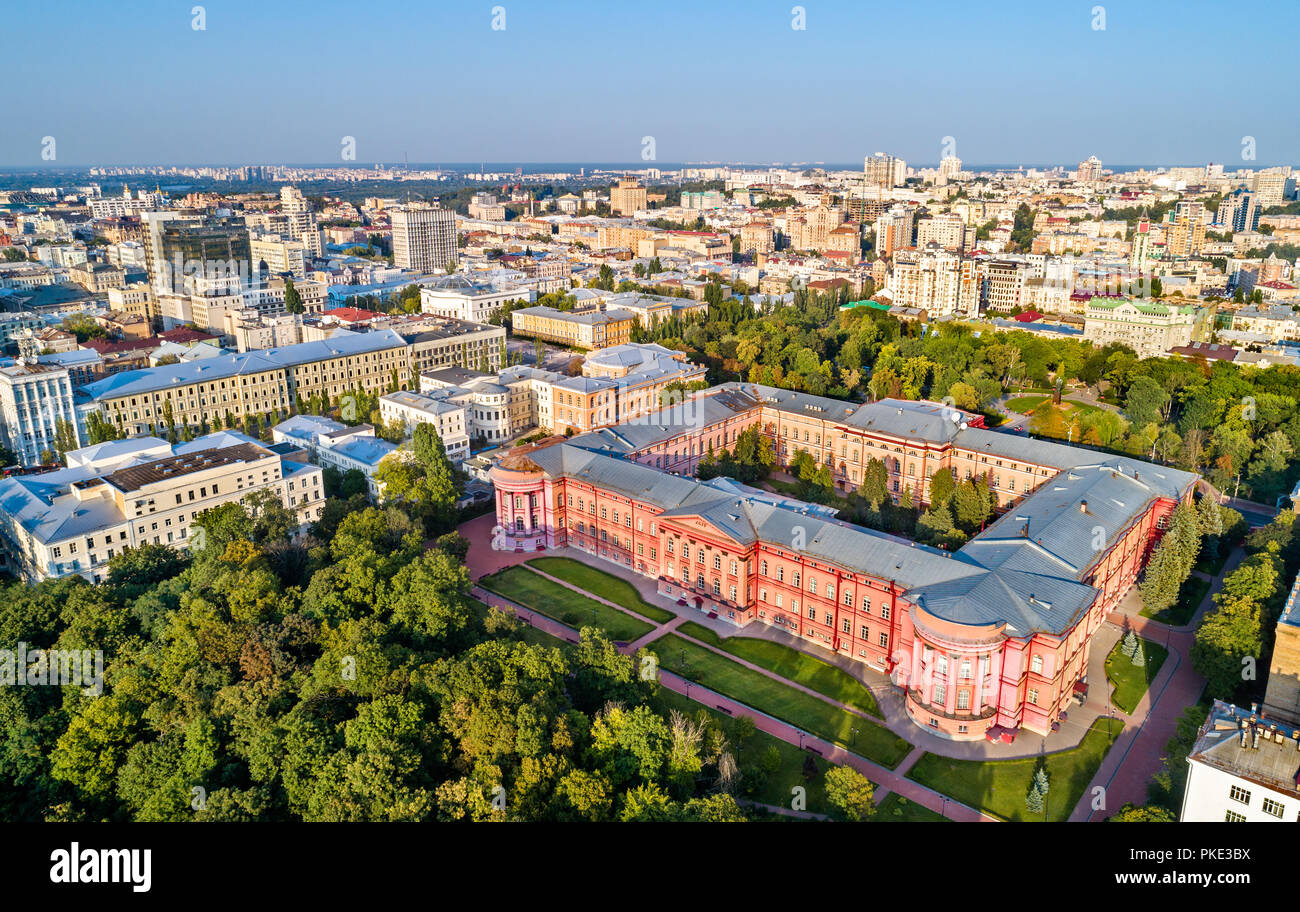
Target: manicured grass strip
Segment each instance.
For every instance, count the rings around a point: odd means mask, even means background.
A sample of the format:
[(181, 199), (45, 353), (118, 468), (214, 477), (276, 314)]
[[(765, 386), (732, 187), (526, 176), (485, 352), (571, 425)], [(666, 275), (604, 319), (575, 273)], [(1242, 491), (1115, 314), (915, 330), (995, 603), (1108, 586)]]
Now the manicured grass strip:
[[(1093, 724), (1077, 748), (1046, 755), (1045, 761), (1049, 779), (1049, 790), (1045, 803), (1045, 813), (1032, 814), (1026, 809), (1025, 802), (1039, 758), (1033, 757), (1012, 760), (986, 761), (959, 760), (925, 753), (907, 773), (908, 778), (970, 806), (1005, 820), (1020, 821), (1045, 820), (1066, 821), (1124, 726), (1121, 720), (1098, 718)], [(1040, 736), (1026, 732), (1022, 737), (1037, 740)]]
[(543, 572), (577, 586), (588, 592), (618, 604), (636, 613), (659, 623), (665, 623), (677, 616), (667, 609), (647, 603), (640, 595), (635, 586), (625, 580), (573, 559), (562, 557), (544, 557), (531, 560), (526, 563)]
[(615, 641), (632, 641), (654, 629), (653, 625), (635, 618), (621, 611), (591, 599), (520, 566), (514, 566), (478, 580), (480, 586), (546, 616), (579, 630), (583, 625), (593, 625), (602, 629)]
[(1123, 641), (1122, 636), (1106, 659), (1105, 667), (1107, 678), (1115, 685), (1111, 697), (1112, 703), (1126, 713), (1131, 713), (1148, 689), (1169, 653), (1164, 646), (1143, 638), (1141, 640), (1145, 656), (1145, 665), (1136, 668), (1130, 659), (1121, 652)]
[(678, 627), (677, 632), (692, 637), (803, 685), (833, 699), (871, 715), (882, 716), (874, 696), (862, 682), (846, 671), (817, 657), (781, 643), (753, 637), (737, 636), (722, 638), (713, 631), (697, 623), (688, 621)]
[(673, 634), (669, 634), (653, 642), (650, 648), (659, 656), (660, 666), (767, 714), (797, 726), (819, 737), (839, 744), (890, 769), (898, 765), (911, 749), (910, 744), (884, 727), (780, 682)]
[(1185, 626), (1192, 620), (1198, 607), (1211, 586), (1211, 581), (1192, 574), (1184, 583), (1180, 590), (1178, 598), (1174, 605), (1159, 612), (1153, 613), (1144, 608), (1140, 614), (1171, 626)]
[(1035, 396), (1031, 395), (1009, 399), (1005, 405), (1008, 410), (1021, 414), (1028, 414), (1048, 400), (1049, 396)]
[(902, 796), (892, 791), (878, 806), (875, 816), (871, 818), (873, 822), (949, 822), (944, 816)]

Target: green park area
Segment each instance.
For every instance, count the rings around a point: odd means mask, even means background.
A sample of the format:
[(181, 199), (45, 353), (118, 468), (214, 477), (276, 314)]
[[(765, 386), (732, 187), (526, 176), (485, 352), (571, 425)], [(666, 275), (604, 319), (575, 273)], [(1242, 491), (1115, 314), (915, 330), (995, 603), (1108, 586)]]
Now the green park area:
[(1113, 686), (1111, 697), (1113, 704), (1126, 713), (1132, 713), (1156, 676), (1168, 655), (1168, 651), (1164, 646), (1149, 640), (1135, 637), (1135, 643), (1140, 643), (1141, 651), (1131, 656), (1132, 643), (1127, 650), (1124, 637), (1117, 643), (1106, 659), (1105, 667), (1107, 678)]
[(676, 615), (667, 609), (649, 604), (642, 598), (634, 585), (623, 579), (574, 559), (565, 557), (543, 557), (527, 561), (528, 565), (549, 575), (579, 587), (608, 601), (614, 602), (640, 615), (658, 623), (664, 623), (673, 619)]
[(816, 691), (832, 699), (871, 715), (881, 716), (877, 701), (864, 683), (843, 669), (789, 646), (764, 639), (744, 636), (721, 637), (712, 630), (689, 620), (677, 628), (677, 633), (697, 639)]
[(898, 765), (912, 747), (907, 741), (868, 719), (832, 705), (819, 698), (740, 664), (696, 643), (669, 633), (648, 647), (658, 656), (661, 668), (700, 684), (757, 710), (796, 726), (827, 741), (831, 741), (891, 769)]
[(514, 566), (480, 579), (479, 584), (483, 588), (576, 629), (586, 625), (596, 626), (605, 631), (615, 641), (632, 641), (653, 630), (654, 626), (617, 609), (596, 601), (521, 566)]
[[(925, 753), (907, 773), (908, 778), (972, 807), (1004, 820), (1017, 821), (1045, 820), (1057, 822), (1067, 820), (1123, 727), (1121, 720), (1098, 718), (1077, 747), (1045, 755), (1009, 760), (981, 761), (956, 759)], [(1030, 812), (1026, 799), (1041, 761), (1047, 773), (1048, 790), (1042, 801), (1043, 811)], [(1039, 737), (1026, 732), (1022, 737), (1033, 739)]]

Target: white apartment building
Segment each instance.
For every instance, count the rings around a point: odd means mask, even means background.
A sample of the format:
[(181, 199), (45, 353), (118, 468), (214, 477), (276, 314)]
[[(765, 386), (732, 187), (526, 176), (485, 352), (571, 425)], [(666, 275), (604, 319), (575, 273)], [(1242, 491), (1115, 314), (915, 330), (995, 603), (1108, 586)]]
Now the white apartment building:
[(349, 426), (325, 417), (300, 413), (272, 428), (272, 440), (277, 443), (290, 443), (307, 451), (312, 462), (322, 468), (334, 468), (340, 472), (359, 471), (366, 477), (371, 495), (378, 498), (382, 489), (374, 477), (381, 461), (396, 450), (397, 446), (376, 436), (374, 426), (367, 424)]
[(1007, 260), (988, 260), (980, 264), (982, 308), (1005, 313), (1024, 304), (1026, 283), (1032, 273), (1032, 268), (1027, 262)]
[(251, 261), (255, 269), (262, 269), (273, 274), (289, 273), (296, 279), (305, 279), (309, 252), (305, 244), (298, 240), (286, 240), (275, 234), (250, 234), (250, 249)]
[(1189, 766), (1180, 820), (1187, 822), (1300, 822), (1300, 731), (1290, 724), (1264, 717), (1253, 703), (1249, 710), (1216, 700), (1187, 760)]
[(296, 187), (286, 186), (280, 190), (281, 212), (286, 217), (289, 234), (293, 240), (302, 244), (307, 254), (318, 257), (322, 255), (323, 250), (321, 236), (311, 204)]
[(405, 427), (407, 436), (412, 436), (417, 425), (428, 424), (434, 427), (443, 444), (450, 461), (458, 467), (469, 455), (470, 445), (468, 410), (466, 403), (455, 401), (451, 390), (439, 390), (429, 393), (402, 391), (386, 394), (380, 398), (380, 411), (385, 422), (401, 421)]
[(14, 365), (0, 369), (0, 436), (7, 447), (15, 452), (23, 465), (39, 465), (42, 452), (54, 449), (59, 428), (64, 423), (70, 427), (78, 445), (86, 439), (73, 399), (73, 384), (67, 369), (59, 366), (28, 361), (20, 358)]
[(901, 250), (896, 255), (885, 287), (895, 307), (910, 307), (926, 310), (931, 316), (946, 315), (974, 318), (979, 316), (980, 286), (978, 264), (955, 253), (934, 247), (924, 250)]
[[(916, 226), (916, 247), (921, 248), (933, 243), (947, 249), (961, 251), (973, 245), (975, 232), (968, 229), (961, 217), (954, 213), (946, 213), (920, 219)], [(967, 243), (968, 232), (972, 243)]]
[(422, 203), (411, 203), (390, 210), (394, 260), (397, 267), (430, 274), (443, 272), (448, 266), (457, 264), (456, 224), (454, 211)]
[(11, 477), (0, 481), (0, 553), (9, 571), (31, 583), (77, 573), (95, 583), (104, 580), (108, 562), (123, 550), (150, 544), (166, 545), (181, 550), (203, 546), (191, 533), (192, 524), (201, 512), (243, 498), (254, 490), (272, 489), (303, 524), (319, 518), (324, 499), (320, 468), (289, 461), (244, 435), (220, 431), (174, 447), (159, 438), (146, 437), (106, 442), (69, 453), (67, 468), (35, 475)]

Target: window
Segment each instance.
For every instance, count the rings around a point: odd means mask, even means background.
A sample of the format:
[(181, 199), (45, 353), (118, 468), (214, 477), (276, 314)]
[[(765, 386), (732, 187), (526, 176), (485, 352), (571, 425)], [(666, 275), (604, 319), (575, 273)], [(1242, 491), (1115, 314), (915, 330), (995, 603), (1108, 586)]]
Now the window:
[(882, 604), (880, 607), (880, 615), (882, 619), (886, 620), (890, 620), (890, 610), (889, 606)]
[(1041, 655), (1036, 655), (1032, 656), (1031, 665), (1031, 670), (1037, 674), (1042, 674), (1043, 662)]
[(1038, 701), (1038, 691), (1032, 688), (1028, 690), (1027, 700), (1030, 704), (1037, 705)]
[(863, 640), (869, 640), (869, 629), (867, 625), (862, 625), (860, 629), (860, 638)]
[(811, 606), (807, 609), (808, 613), (808, 618), (815, 621), (816, 617), (816, 610), (815, 606)]
[(766, 576), (768, 575), (768, 565), (766, 561), (762, 561), (760, 564), (760, 571), (761, 575)]
[(862, 600), (862, 611), (865, 613), (869, 613), (871, 609), (870, 597), (864, 596)]
[(882, 647), (888, 647), (888, 634), (882, 632), (879, 636), (879, 645)]
[(1264, 798), (1262, 808), (1264, 812), (1279, 819), (1283, 816), (1283, 804), (1271, 798)]
[(1233, 785), (1230, 789), (1229, 796), (1231, 799), (1240, 803), (1249, 805), (1251, 797), (1251, 792), (1239, 786)]
[(969, 710), (970, 700), (970, 690), (962, 689), (957, 692), (957, 701), (956, 708), (959, 710)]
[(1229, 809), (1225, 814), (1225, 822), (1230, 822), (1237, 823), (1246, 821), (1245, 816)]
[(963, 660), (960, 665), (960, 677), (963, 679), (969, 679), (971, 676), (971, 671), (972, 667), (969, 660)]
[(941, 706), (945, 705), (946, 699), (946, 685), (935, 685), (933, 698), (932, 702), (934, 705)]

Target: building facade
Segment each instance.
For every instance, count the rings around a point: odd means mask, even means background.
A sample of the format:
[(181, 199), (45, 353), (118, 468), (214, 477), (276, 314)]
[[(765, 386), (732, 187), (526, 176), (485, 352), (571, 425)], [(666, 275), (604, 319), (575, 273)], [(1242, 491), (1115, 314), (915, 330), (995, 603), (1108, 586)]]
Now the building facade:
[[(1110, 457), (945, 422), (936, 405), (912, 410), (888, 401), (815, 417), (838, 424), (844, 440), (864, 432), (883, 441), (906, 439), (888, 459), (952, 470), (959, 479), (970, 471), (999, 474), (1003, 492), (1015, 471), (1026, 479), (1009, 512), (955, 554), (829, 520), (807, 505), (783, 501), (722, 481), (697, 482), (615, 451), (619, 428), (510, 454), (492, 471), (502, 546), (524, 551), (576, 546), (656, 580), (661, 595), (742, 626), (756, 622), (777, 625), (800, 639), (887, 672), (904, 693), (908, 712), (917, 724), (952, 739), (976, 739), (1025, 730), (1046, 734), (1061, 719), (1087, 667), (1091, 637), (1133, 582), (1177, 503), (1188, 498), (1196, 476), (1122, 457)], [(776, 438), (778, 453), (815, 442), (795, 416), (809, 411), (812, 401), (771, 403), (763, 388), (733, 388), (757, 401), (747, 411), (738, 400), (719, 413), (724, 436), (742, 429), (734, 413), (745, 410)], [(839, 437), (827, 446), (834, 463)], [(1102, 548), (1091, 547), (1101, 529)]]

